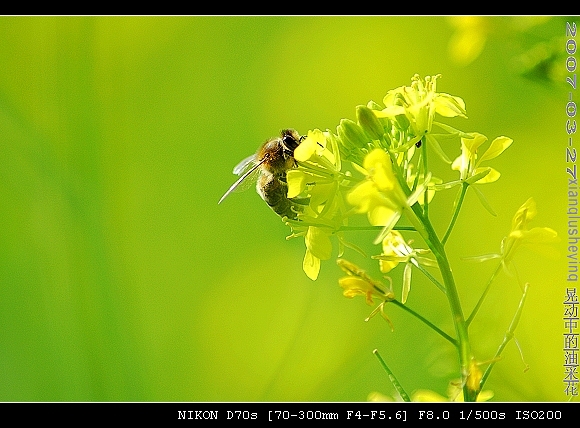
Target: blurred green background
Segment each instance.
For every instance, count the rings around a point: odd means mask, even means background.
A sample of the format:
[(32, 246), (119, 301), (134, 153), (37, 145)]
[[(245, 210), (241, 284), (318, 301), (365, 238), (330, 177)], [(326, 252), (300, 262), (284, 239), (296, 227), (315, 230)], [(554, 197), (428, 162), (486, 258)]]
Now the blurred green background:
[[(437, 90), (464, 98), (469, 118), (448, 120), (449, 125), (495, 137), (507, 134), (515, 143), (492, 164), (503, 174), (497, 183), (480, 187), (498, 214), (489, 215), (471, 192), (447, 247), (466, 313), (470, 312), (495, 264), (468, 264), (459, 258), (498, 251), (517, 208), (533, 195), (539, 212), (531, 226), (550, 226), (566, 237), (565, 109), (570, 88), (565, 86), (565, 18), (488, 17), (464, 29), (447, 17), (1, 17), (0, 28), (0, 401), (365, 401), (370, 393), (393, 394), (393, 387), (371, 351), (377, 348), (408, 392), (428, 388), (444, 396), (449, 381), (457, 377), (457, 355), (447, 343), (396, 307), (387, 307), (395, 332), (379, 317), (363, 322), (372, 309), (360, 299), (344, 299), (336, 281), (342, 274), (332, 260), (323, 263), (319, 279), (312, 283), (302, 271), (303, 240), (284, 240), (289, 230), (252, 190), (234, 194), (218, 206), (217, 201), (235, 179), (231, 168), (282, 128), (334, 130), (342, 117), (355, 118), (355, 106), (371, 99), (380, 102), (388, 89), (409, 84), (412, 75), (442, 74)], [(514, 259), (521, 282), (530, 282), (531, 290), (516, 334), (528, 371), (512, 341), (486, 384), (497, 401), (564, 401), (563, 303), (566, 284), (565, 238), (556, 261), (523, 249)], [(470, 330), (474, 351), (481, 362), (492, 358), (517, 307), (521, 291), (517, 279), (501, 274)], [(417, 272), (407, 304), (452, 334), (447, 301)], [(436, 227), (443, 230), (450, 215), (454, 193), (438, 194), (431, 208)], [(456, 57), (450, 50), (461, 40), (473, 40), (473, 57)], [(356, 237), (370, 255), (380, 251), (371, 245), (373, 234)], [(444, 147), (451, 159), (460, 154), (458, 145)], [(400, 294), (401, 271), (393, 272), (395, 291)], [(457, 177), (441, 164), (441, 178)], [(375, 265), (363, 264), (372, 276), (380, 275)], [(354, 262), (366, 263), (353, 252), (344, 255)]]

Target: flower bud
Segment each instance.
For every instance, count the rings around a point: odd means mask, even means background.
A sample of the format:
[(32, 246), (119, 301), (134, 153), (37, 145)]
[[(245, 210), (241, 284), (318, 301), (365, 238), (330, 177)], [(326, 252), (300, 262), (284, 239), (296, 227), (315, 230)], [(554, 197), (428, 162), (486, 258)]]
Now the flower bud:
[(374, 140), (381, 140), (385, 132), (383, 126), (373, 111), (369, 108), (360, 104), (356, 109), (356, 113), (358, 122), (360, 126), (369, 137)]
[(372, 100), (367, 103), (367, 107), (373, 110), (379, 121), (383, 127), (384, 133), (387, 138), (389, 137), (393, 126), (390, 117), (380, 117), (382, 116), (380, 112), (385, 108), (380, 105)]
[(367, 143), (369, 142), (369, 138), (365, 134), (362, 128), (353, 121), (348, 119), (342, 119), (337, 129), (340, 138), (342, 142), (348, 149), (361, 148), (366, 147)]

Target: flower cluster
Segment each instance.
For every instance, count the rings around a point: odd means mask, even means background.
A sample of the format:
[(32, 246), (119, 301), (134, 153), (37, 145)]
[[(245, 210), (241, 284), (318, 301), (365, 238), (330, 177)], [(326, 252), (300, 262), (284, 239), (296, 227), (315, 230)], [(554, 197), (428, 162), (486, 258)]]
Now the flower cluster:
[(341, 161), (335, 138), (330, 132), (323, 132), (317, 129), (309, 132), (294, 153), (294, 157), (301, 167), (287, 171), (288, 198), (303, 198), (310, 202), (300, 214), (298, 221), (288, 220), (288, 224), (293, 228), (293, 236), (305, 236), (306, 251), (303, 263), (303, 269), (309, 278), (316, 280), (320, 270), (320, 261), (331, 259), (332, 250), (331, 235), (338, 232), (344, 221), (344, 205), (339, 189), (343, 175), (341, 171)]
[(423, 80), (416, 74), (412, 79), (411, 86), (402, 86), (388, 92), (383, 101), (386, 107), (380, 112), (376, 113), (377, 117), (386, 117), (408, 124), (409, 132), (417, 141), (425, 135), (431, 132), (434, 119), (436, 113), (445, 117), (466, 117), (465, 103), (461, 98), (444, 93), (436, 93), (436, 83), (440, 75), (428, 76)]
[[(464, 318), (457, 287), (445, 248), (454, 226), (468, 188), (473, 188), (487, 210), (493, 212), (477, 186), (497, 182), (501, 174), (487, 163), (502, 154), (514, 141), (503, 135), (492, 140), (485, 150), (479, 150), (489, 141), (485, 135), (475, 132), (464, 132), (439, 121), (438, 115), (444, 118), (467, 118), (465, 103), (460, 97), (437, 91), (438, 75), (421, 78), (415, 74), (409, 86), (402, 86), (387, 92), (382, 105), (372, 101), (357, 107), (355, 120), (342, 119), (335, 131), (309, 130), (292, 151), (296, 166), (284, 171), (281, 183), (288, 186), (287, 198), (300, 205), (295, 218), (283, 217), (292, 232), (289, 238), (304, 237), (306, 249), (302, 269), (311, 280), (319, 278), (322, 261), (330, 259), (336, 254), (338, 266), (347, 274), (338, 281), (345, 297), (363, 296), (368, 305), (378, 304), (367, 319), (379, 313), (393, 327), (383, 308), (390, 302), (414, 316), (458, 349), (461, 379), (448, 398), (452, 400), (472, 400), (489, 398), (482, 390), (488, 371), (483, 375), (472, 353), (468, 331), (469, 326), (489, 289), (493, 276), (469, 318)], [(521, 246), (541, 247), (558, 241), (556, 231), (546, 227), (527, 228), (536, 213), (535, 203), (531, 197), (519, 209), (513, 219), (511, 232), (502, 240), (500, 254), (477, 256), (476, 260), (500, 259), (497, 270), (508, 269), (516, 250)], [(454, 338), (407, 306), (414, 269), (419, 270), (447, 297), (456, 334)], [(361, 228), (377, 232), (373, 244), (382, 246), (381, 254), (370, 256), (382, 274), (389, 274), (402, 265), (401, 299), (396, 301), (391, 278), (387, 276), (388, 286), (373, 278), (362, 269), (342, 257), (346, 247), (366, 256), (365, 252), (347, 239), (348, 233)], [(429, 218), (435, 194), (459, 187), (447, 230), (441, 239)], [(436, 153), (443, 166), (459, 173), (458, 179), (445, 182), (432, 174), (432, 161), (430, 153)], [(416, 400), (441, 399), (428, 393), (414, 395)], [(404, 238), (405, 231), (414, 234), (413, 239)], [(453, 150), (457, 153), (450, 158), (446, 153)], [(512, 333), (517, 322), (509, 327)], [(433, 274), (427, 268), (435, 268)]]
[[(410, 86), (402, 86), (387, 93), (381, 106), (373, 101), (356, 107), (356, 120), (342, 119), (335, 132), (310, 130), (293, 154), (299, 166), (287, 172), (288, 198), (308, 200), (308, 206), (298, 214), (297, 220), (287, 220), (293, 232), (290, 237), (304, 236), (306, 245), (303, 268), (308, 277), (314, 280), (318, 277), (321, 261), (331, 258), (333, 249), (332, 240), (336, 236), (339, 246), (338, 253), (340, 257), (343, 247), (351, 245), (344, 239), (344, 232), (350, 218), (358, 214), (365, 214), (370, 225), (382, 229), (373, 242), (381, 244), (404, 214), (421, 234), (422, 227), (412, 208), (414, 204), (424, 205), (432, 200), (437, 189), (450, 188), (453, 184), (444, 184), (427, 170), (420, 148), (423, 143), (430, 145), (444, 159), (448, 159), (438, 142), (444, 138), (464, 136), (472, 139), (472, 134), (466, 134), (434, 121), (436, 115), (447, 117), (466, 117), (465, 104), (461, 98), (436, 91), (436, 83), (439, 75), (421, 78), (415, 74)], [(444, 130), (443, 134), (431, 133), (434, 124)], [(480, 173), (468, 164), (469, 173)]]
[(347, 199), (350, 204), (354, 206), (357, 213), (366, 213), (370, 224), (374, 226), (384, 226), (384, 231), (381, 235), (386, 235), (401, 217), (404, 209), (409, 209), (418, 199), (425, 190), (424, 185), (411, 195), (407, 196), (394, 174), (391, 159), (385, 151), (380, 149), (375, 149), (365, 157), (362, 170), (367, 179), (358, 183), (348, 194)]

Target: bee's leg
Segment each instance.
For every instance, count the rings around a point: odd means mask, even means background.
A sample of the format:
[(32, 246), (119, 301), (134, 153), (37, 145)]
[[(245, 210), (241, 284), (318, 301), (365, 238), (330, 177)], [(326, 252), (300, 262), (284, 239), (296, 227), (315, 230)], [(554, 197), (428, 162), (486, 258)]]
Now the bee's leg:
[(290, 200), (294, 203), (300, 205), (309, 205), (310, 201), (310, 198), (308, 197), (304, 197), (306, 198), (291, 198)]

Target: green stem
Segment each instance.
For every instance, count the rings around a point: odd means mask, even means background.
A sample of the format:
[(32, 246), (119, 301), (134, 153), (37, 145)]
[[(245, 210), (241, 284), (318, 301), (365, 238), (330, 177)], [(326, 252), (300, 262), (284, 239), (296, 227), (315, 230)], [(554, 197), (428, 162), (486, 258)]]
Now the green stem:
[(514, 336), (514, 332), (519, 322), (521, 315), (523, 307), (527, 294), (529, 288), (529, 284), (525, 284), (524, 291), (517, 309), (516, 312), (500, 346), (499, 347), (493, 360), (487, 368), (482, 377), (480, 384), (480, 389), (482, 389), (496, 361), (500, 359), (501, 355), (507, 344)]
[[(340, 226), (338, 230), (339, 231), (366, 231), (364, 230), (373, 231), (382, 230), (384, 226)], [(415, 231), (415, 227), (411, 226), (397, 226), (393, 227), (394, 230)]]
[[(423, 170), (425, 174), (428, 170), (427, 155), (427, 138), (423, 138), (420, 140), (423, 146), (422, 154), (422, 158)], [(423, 197), (424, 197), (423, 210), (425, 217), (429, 218), (429, 203), (428, 198), (429, 190), (427, 185)], [(417, 173), (417, 177), (420, 175)]]
[(391, 302), (400, 308), (406, 311), (421, 321), (451, 343), (453, 345), (457, 348), (457, 341), (447, 334), (425, 318), (404, 304), (396, 300), (392, 300)]
[(376, 348), (373, 352), (386, 372), (391, 382), (401, 397), (405, 402), (411, 402), (409, 395), (405, 391), (392, 372), (388, 366), (379, 354)]
[(445, 287), (434, 277), (422, 266), (418, 263), (417, 264), (413, 263), (413, 267), (414, 266), (420, 270), (425, 276), (445, 294), (446, 292)]
[(467, 381), (470, 371), (470, 365), (472, 358), (471, 349), (469, 341), (468, 331), (454, 279), (443, 244), (439, 239), (429, 219), (425, 217), (419, 204), (415, 204), (411, 207), (416, 217), (422, 224), (423, 228), (419, 229), (427, 244), (433, 253), (438, 263), (441, 275), (445, 286), (446, 292), (457, 336), (458, 344), (458, 350), (462, 381), (464, 396), (464, 401), (475, 401), (478, 391), (474, 391), (468, 388)]
[(462, 186), (455, 203), (453, 216), (446, 232), (442, 240), (441, 241), (444, 246), (449, 237), (458, 217), (459, 212), (463, 203), (467, 189), (469, 185), (465, 182), (462, 182)]
[(488, 281), (486, 286), (476, 305), (469, 316), (466, 322), (467, 326), (469, 326), (482, 304), (491, 287), (493, 281), (499, 272), (502, 266), (503, 262), (504, 261), (500, 262), (495, 270), (492, 274)]
[(436, 121), (433, 121), (433, 125), (437, 126), (443, 129), (449, 133), (454, 134), (460, 137), (469, 138), (473, 138), (473, 134), (466, 133), (450, 126)]

